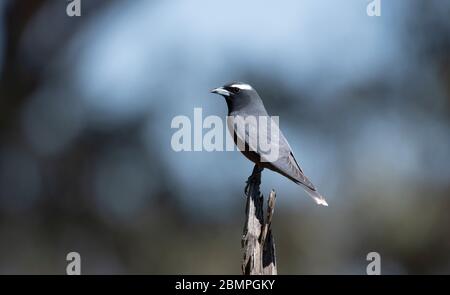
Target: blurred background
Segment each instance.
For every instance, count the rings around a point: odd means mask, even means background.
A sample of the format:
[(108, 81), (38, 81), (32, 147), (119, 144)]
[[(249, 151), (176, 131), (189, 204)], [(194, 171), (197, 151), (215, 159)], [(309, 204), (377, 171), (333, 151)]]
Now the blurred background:
[(278, 257), (278, 269), (280, 274), (365, 274), (367, 252), (380, 252), (382, 274), (450, 274), (450, 1), (433, 0), (381, 0), (381, 17), (368, 17), (366, 10), (369, 0), (333, 1), (220, 1), (81, 0), (81, 17), (69, 17), (66, 13), (67, 0), (0, 0), (0, 274), (65, 274), (67, 252), (75, 251), (81, 254), (82, 274), (239, 274), (242, 254), (240, 244), (246, 203), (242, 192), (253, 165), (238, 152), (175, 152), (171, 147), (171, 119), (179, 114), (193, 118), (194, 107), (203, 107), (203, 115), (226, 116), (226, 102), (208, 90), (234, 80), (249, 82), (259, 91), (270, 114), (280, 116), (280, 125), (305, 172), (327, 198), (330, 207), (318, 207), (296, 184), (268, 170), (263, 173), (261, 190), (266, 196), (272, 187), (279, 195), (273, 225)]

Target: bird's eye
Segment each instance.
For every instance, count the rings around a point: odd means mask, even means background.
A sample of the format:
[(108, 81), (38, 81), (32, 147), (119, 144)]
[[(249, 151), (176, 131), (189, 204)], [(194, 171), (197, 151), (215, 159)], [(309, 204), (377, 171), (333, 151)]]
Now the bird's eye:
[(236, 94), (240, 92), (240, 88), (236, 87), (232, 87), (231, 90), (232, 88), (232, 92)]

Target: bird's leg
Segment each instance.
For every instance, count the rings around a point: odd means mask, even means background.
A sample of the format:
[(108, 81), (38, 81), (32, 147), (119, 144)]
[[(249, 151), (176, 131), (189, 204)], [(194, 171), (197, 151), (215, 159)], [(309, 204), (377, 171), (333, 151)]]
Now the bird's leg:
[[(249, 193), (250, 184), (256, 182), (256, 181), (260, 182), (260, 177), (261, 173), (264, 169), (264, 168), (256, 164), (255, 165), (252, 172), (252, 173), (248, 178), (247, 182), (246, 183), (245, 191), (244, 191), (247, 196)], [(260, 184), (259, 182), (258, 185)]]

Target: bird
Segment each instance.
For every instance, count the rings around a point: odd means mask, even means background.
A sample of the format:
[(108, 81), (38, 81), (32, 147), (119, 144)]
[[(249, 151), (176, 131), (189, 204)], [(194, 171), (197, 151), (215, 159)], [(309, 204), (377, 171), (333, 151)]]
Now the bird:
[[(328, 206), (328, 204), (323, 196), (319, 193), (314, 185), (305, 175), (294, 155), (291, 147), (279, 128), (278, 124), (271, 125), (275, 132), (267, 132), (267, 129), (257, 127), (254, 120), (245, 120), (252, 116), (256, 118), (263, 117), (268, 121), (273, 122), (268, 114), (261, 98), (255, 89), (249, 84), (242, 82), (232, 82), (211, 90), (211, 93), (217, 94), (224, 97), (228, 108), (227, 125), (229, 131), (234, 141), (243, 155), (255, 164), (255, 168), (258, 168), (259, 172), (266, 168), (276, 172), (289, 179), (302, 187), (315, 202), (319, 205)], [(262, 149), (260, 145), (261, 140), (265, 140), (265, 142), (270, 142), (270, 148), (277, 149), (277, 155), (276, 159), (267, 160), (267, 155)], [(271, 140), (271, 134), (277, 134), (278, 140)], [(243, 128), (237, 128), (238, 125), (248, 124), (253, 126), (247, 126)]]

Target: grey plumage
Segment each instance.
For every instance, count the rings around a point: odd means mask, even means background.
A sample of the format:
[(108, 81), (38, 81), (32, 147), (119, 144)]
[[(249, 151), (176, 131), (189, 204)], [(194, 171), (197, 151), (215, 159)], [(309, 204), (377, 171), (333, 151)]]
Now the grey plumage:
[[(277, 172), (303, 187), (306, 192), (315, 200), (317, 204), (328, 206), (327, 202), (319, 193), (311, 181), (305, 176), (296, 159), (288, 142), (275, 122), (271, 121), (269, 116), (259, 95), (250, 85), (239, 82), (233, 82), (212, 90), (212, 92), (223, 96), (226, 100), (228, 108), (228, 128), (236, 144), (247, 158), (262, 168), (267, 168)], [(258, 128), (252, 120), (247, 120), (248, 116), (257, 117), (264, 117), (272, 123), (278, 135), (278, 140), (272, 140), (271, 135), (274, 132), (269, 132), (267, 128)], [(278, 157), (274, 160), (267, 158), (267, 149), (262, 149), (261, 143), (263, 139), (269, 144), (270, 150), (278, 149)]]

